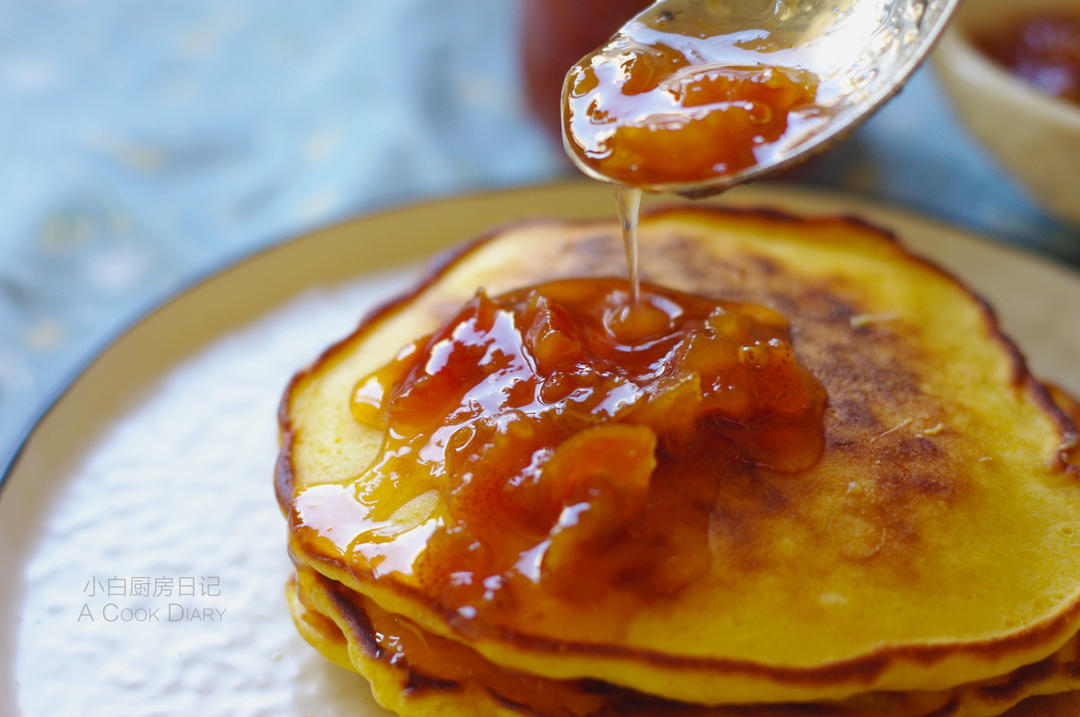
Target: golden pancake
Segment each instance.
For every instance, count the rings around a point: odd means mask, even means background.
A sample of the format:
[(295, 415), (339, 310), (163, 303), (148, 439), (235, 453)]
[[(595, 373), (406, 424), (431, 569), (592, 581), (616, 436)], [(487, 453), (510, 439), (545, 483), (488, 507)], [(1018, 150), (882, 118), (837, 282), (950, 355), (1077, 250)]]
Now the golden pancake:
[[(369, 679), (377, 702), (404, 715), (474, 715), (478, 714), (655, 715), (690, 717), (794, 717), (811, 714), (821, 717), (890, 717), (941, 716), (964, 717), (1005, 714), (1030, 696), (1080, 688), (1080, 662), (1076, 662), (1080, 640), (1074, 638), (1051, 657), (994, 680), (957, 687), (943, 692), (873, 693), (832, 703), (711, 707), (667, 701), (593, 681), (558, 681), (516, 673), (491, 664), (462, 644), (426, 633), (407, 619), (387, 613), (370, 601), (308, 568), (298, 567), (298, 578), (290, 579), (288, 595), (294, 619), (306, 639), (330, 659), (341, 665), (342, 644), (347, 642), (353, 668)], [(1066, 710), (1037, 712), (1042, 715), (1075, 714)]]
[[(569, 276), (604, 277), (619, 273), (624, 259), (614, 223), (537, 223), (506, 229), (456, 255), (415, 292), (377, 313), (292, 381), (281, 409), (283, 448), (278, 465), (277, 496), (289, 519), (293, 558), (431, 634), (463, 643), (499, 667), (555, 680), (591, 679), (671, 700), (712, 704), (815, 702), (883, 691), (939, 691), (999, 677), (1048, 658), (1074, 636), (1080, 616), (1080, 481), (1063, 456), (1075, 439), (1070, 423), (1028, 371), (984, 304), (949, 275), (910, 254), (884, 233), (856, 221), (694, 208), (662, 211), (644, 218), (640, 233), (644, 279), (676, 290), (772, 308), (787, 318), (796, 358), (827, 390), (822, 457), (794, 474), (750, 463), (719, 476), (706, 500), (695, 495), (678, 545), (663, 545), (676, 562), (683, 553), (708, 556), (688, 583), (645, 601), (616, 586), (580, 598), (493, 575), (480, 601), (457, 602), (425, 565), (425, 551), (452, 519), (445, 492), (410, 475), (371, 471), (387, 433), (356, 421), (351, 404), (358, 381), (396, 359), (400, 350), (452, 319), (481, 286), (489, 296)], [(442, 564), (438, 578), (469, 573), (473, 565)]]

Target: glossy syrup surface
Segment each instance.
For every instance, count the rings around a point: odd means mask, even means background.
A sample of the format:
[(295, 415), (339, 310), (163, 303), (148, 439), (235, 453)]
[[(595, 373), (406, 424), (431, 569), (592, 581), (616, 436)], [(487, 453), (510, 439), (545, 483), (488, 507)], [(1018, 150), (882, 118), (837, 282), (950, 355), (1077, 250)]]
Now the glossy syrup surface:
[(750, 31), (715, 36), (666, 32), (632, 21), (607, 45), (579, 61), (567, 74), (563, 108), (564, 134), (568, 149), (597, 173), (614, 182), (634, 187), (698, 182), (733, 173), (768, 160), (820, 119), (820, 109), (816, 105), (818, 77), (808, 69), (775, 65), (779, 50), (764, 32)]
[(447, 324), (403, 349), (395, 360), (357, 383), (350, 408), (356, 421), (386, 434), (380, 454), (366, 473), (350, 484), (309, 487), (296, 501), (301, 527), (334, 541), (345, 556), (360, 556), (365, 563), (414, 576), (429, 595), (468, 618), (490, 610), (523, 614), (520, 606), (543, 595), (585, 601), (613, 591), (646, 598), (673, 593), (709, 570), (708, 521), (718, 484), (730, 473), (754, 466), (792, 474), (812, 466), (822, 451), (825, 390), (794, 357), (787, 321), (769, 308), (720, 302), (643, 283), (639, 300), (632, 304), (624, 279), (569, 279), (490, 297), (480, 292)]
[(632, 306), (637, 304), (640, 298), (640, 285), (638, 231), (642, 193), (640, 189), (616, 185), (614, 191), (617, 217), (619, 221), (627, 264), (630, 289), (630, 302)]

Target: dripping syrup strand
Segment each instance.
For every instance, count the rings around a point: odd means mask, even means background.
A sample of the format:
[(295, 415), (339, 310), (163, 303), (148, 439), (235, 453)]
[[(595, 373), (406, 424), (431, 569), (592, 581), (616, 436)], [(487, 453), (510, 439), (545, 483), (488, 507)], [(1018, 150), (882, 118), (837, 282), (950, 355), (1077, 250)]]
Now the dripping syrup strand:
[(637, 230), (642, 190), (638, 188), (616, 185), (615, 189), (616, 211), (620, 223), (629, 272), (629, 279), (631, 287), (631, 305), (635, 306), (639, 303), (640, 291), (640, 283), (638, 265), (638, 245)]

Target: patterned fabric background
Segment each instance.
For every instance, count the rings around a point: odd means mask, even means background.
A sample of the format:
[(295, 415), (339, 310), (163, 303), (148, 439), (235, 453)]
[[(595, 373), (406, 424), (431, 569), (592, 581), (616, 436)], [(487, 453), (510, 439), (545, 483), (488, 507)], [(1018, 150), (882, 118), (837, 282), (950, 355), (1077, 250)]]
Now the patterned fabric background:
[[(516, 4), (510, 0), (314, 0), (310, 2), (177, 0), (0, 1), (0, 308), (0, 467), (44, 405), (110, 336), (154, 304), (213, 267), (309, 228), (390, 203), (483, 188), (541, 181), (570, 172), (560, 153), (526, 114), (519, 89)], [(835, 186), (897, 202), (1072, 261), (1080, 261), (1080, 232), (1048, 220), (955, 122), (929, 70), (923, 69), (902, 94), (849, 141), (798, 176), (803, 181)]]

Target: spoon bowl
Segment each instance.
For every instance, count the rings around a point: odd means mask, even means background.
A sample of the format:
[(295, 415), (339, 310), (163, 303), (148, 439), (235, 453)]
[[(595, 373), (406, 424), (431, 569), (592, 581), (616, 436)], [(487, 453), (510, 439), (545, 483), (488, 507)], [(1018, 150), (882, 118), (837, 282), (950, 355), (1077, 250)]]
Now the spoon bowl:
[[(699, 180), (634, 183), (643, 190), (672, 192), (692, 197), (714, 194), (737, 184), (780, 171), (803, 160), (844, 138), (901, 88), (935, 43), (961, 0), (658, 0), (625, 24), (607, 44), (591, 56), (594, 62), (625, 63), (628, 47), (640, 46), (643, 39), (679, 51), (695, 71), (732, 65), (782, 68), (813, 74), (818, 82), (813, 106), (793, 115), (787, 132), (765, 152), (754, 150), (755, 162)], [(590, 165), (575, 150), (568, 119), (564, 118), (564, 145), (572, 161), (586, 175), (602, 181), (625, 184)], [(563, 108), (566, 113), (572, 83), (568, 80), (563, 89)]]

